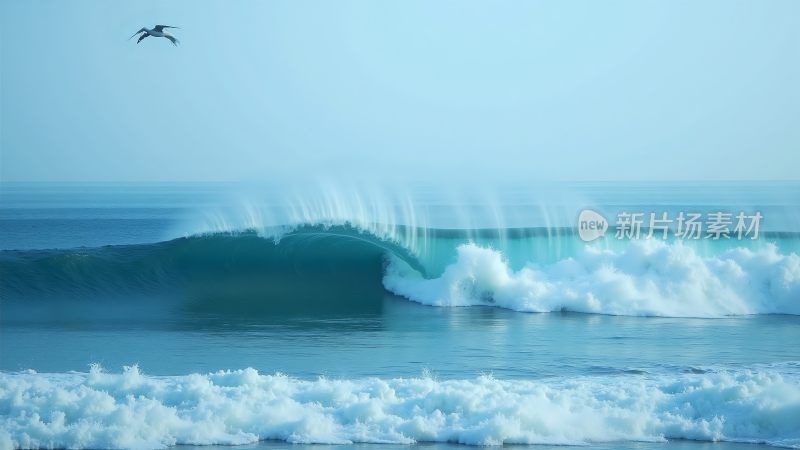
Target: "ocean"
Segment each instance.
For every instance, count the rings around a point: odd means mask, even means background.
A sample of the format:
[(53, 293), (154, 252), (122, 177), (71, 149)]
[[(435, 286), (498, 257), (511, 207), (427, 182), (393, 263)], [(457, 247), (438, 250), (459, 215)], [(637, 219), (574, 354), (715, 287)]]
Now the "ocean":
[[(244, 448), (387, 448), (452, 449), (468, 444), (532, 448), (577, 445), (598, 449), (712, 449), (800, 448), (800, 182), (633, 183), (535, 183), (508, 186), (364, 185), (321, 182), (305, 183), (0, 183), (0, 448), (156, 448), (191, 445), (240, 445)], [(584, 242), (578, 213), (589, 209), (608, 223), (606, 235)], [(677, 216), (700, 213), (706, 221), (699, 238), (677, 237)], [(641, 213), (641, 236), (615, 234), (627, 216)], [(716, 213), (730, 214), (725, 235), (715, 237), (709, 223)], [(650, 214), (671, 219), (668, 231), (651, 235)], [(756, 228), (736, 229), (738, 214), (763, 217)]]

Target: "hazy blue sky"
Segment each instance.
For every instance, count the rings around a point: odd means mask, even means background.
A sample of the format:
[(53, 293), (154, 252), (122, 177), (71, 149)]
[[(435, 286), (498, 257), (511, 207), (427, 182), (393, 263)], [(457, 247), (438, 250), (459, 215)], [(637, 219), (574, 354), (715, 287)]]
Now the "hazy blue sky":
[[(381, 177), (436, 179), (602, 180), (617, 179), (797, 179), (800, 157), (800, 1), (560, 1), (374, 1), (80, 1), (0, 0), (2, 40), (1, 180), (261, 180), (324, 173), (332, 177)], [(139, 28), (159, 23), (180, 26), (177, 49), (164, 39), (125, 40)]]

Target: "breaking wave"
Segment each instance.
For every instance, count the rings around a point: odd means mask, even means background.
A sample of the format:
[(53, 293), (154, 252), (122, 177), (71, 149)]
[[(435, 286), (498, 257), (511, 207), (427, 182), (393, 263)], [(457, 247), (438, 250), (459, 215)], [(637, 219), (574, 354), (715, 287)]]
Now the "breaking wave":
[[(144, 298), (133, 308), (139, 310), (148, 302), (179, 311), (253, 314), (295, 310), (309, 313), (342, 310), (350, 312), (374, 309), (384, 296), (395, 294), (426, 305), (443, 306), (488, 305), (526, 312), (566, 311), (637, 316), (706, 317), (760, 314), (800, 314), (800, 257), (795, 253), (783, 253), (773, 244), (753, 248), (735, 247), (708, 255), (686, 244), (635, 240), (615, 249), (576, 244), (576, 239), (561, 239), (563, 248), (547, 249), (555, 241), (541, 229), (493, 230), (439, 230), (395, 226), (388, 230), (362, 228), (351, 224), (308, 224), (267, 230), (211, 233), (152, 244), (45, 250), (12, 250), (0, 252), (0, 294), (5, 319), (25, 317), (36, 304), (43, 313), (70, 315), (72, 303), (100, 298), (91, 308), (105, 308), (109, 314), (130, 314), (120, 304), (131, 304), (130, 295)], [(541, 259), (541, 247), (551, 254)], [(518, 261), (509, 261), (507, 254), (513, 253)], [(59, 300), (60, 309), (55, 310), (53, 299)], [(91, 316), (85, 309), (79, 314)]]
[(704, 257), (688, 246), (654, 241), (633, 241), (620, 251), (606, 250), (588, 246), (574, 256), (544, 267), (530, 263), (515, 272), (499, 251), (467, 243), (457, 248), (457, 260), (446, 268), (440, 277), (426, 278), (397, 259), (387, 269), (383, 282), (388, 290), (420, 303), (437, 306), (458, 306), (489, 305), (527, 312), (567, 311), (616, 315), (685, 317), (717, 317), (731, 315), (774, 314), (800, 314), (800, 257), (796, 254), (781, 254), (773, 244), (758, 250), (735, 248), (718, 255)]
[(0, 373), (0, 448), (161, 448), (178, 444), (245, 444), (267, 439), (298, 443), (385, 443), (444, 442), (477, 445), (525, 444), (580, 444), (619, 441), (663, 441), (671, 439), (760, 443), (800, 449), (800, 382), (794, 375), (769, 368), (663, 376), (625, 375), (536, 380), (499, 380), (487, 375), (476, 379), (440, 380), (427, 376), (416, 378), (319, 379), (310, 381), (295, 379), (281, 374), (265, 375), (251, 369), (166, 377), (146, 376), (136, 367), (128, 367), (121, 373), (105, 373), (95, 365), (89, 373), (43, 374), (32, 372)]

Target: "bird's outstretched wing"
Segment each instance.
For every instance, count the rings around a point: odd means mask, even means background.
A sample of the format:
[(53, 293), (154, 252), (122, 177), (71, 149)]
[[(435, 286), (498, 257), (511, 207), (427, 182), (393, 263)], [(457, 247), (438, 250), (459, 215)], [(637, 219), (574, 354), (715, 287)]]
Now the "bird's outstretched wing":
[(167, 34), (165, 34), (164, 37), (168, 39), (172, 42), (174, 46), (177, 46), (180, 42), (178, 39), (171, 35)]
[(145, 33), (146, 34), (142, 34), (137, 41), (137, 44), (141, 42), (141, 41), (149, 36), (149, 34)]
[(129, 40), (133, 37), (139, 34), (147, 31), (146, 28), (141, 28), (140, 30), (135, 33), (130, 37), (129, 36)]
[(156, 25), (154, 28), (154, 30), (158, 32), (162, 32), (164, 28), (170, 28), (179, 29), (179, 27), (163, 25)]

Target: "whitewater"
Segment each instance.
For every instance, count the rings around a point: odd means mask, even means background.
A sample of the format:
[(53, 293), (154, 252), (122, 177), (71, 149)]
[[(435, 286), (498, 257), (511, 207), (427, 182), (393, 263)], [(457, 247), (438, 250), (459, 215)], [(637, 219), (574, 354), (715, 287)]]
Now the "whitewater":
[(168, 377), (147, 376), (136, 367), (126, 367), (122, 373), (106, 373), (96, 365), (89, 373), (43, 374), (32, 372), (0, 374), (0, 448), (162, 448), (178, 444), (242, 444), (265, 440), (280, 440), (292, 443), (391, 443), (444, 442), (477, 445), (528, 444), (583, 445), (596, 442), (690, 440), (762, 443), (781, 447), (800, 448), (800, 381), (797, 377), (797, 364), (791, 366), (792, 375), (782, 375), (775, 369), (720, 371), (664, 377), (627, 376), (505, 381), (487, 375), (475, 379), (439, 380), (433, 377), (299, 380), (280, 374), (265, 375), (251, 369)]
[(795, 253), (781, 254), (773, 244), (756, 251), (745, 248), (734, 248), (716, 256), (703, 257), (683, 243), (668, 244), (658, 241), (633, 242), (621, 251), (607, 250), (588, 246), (576, 255), (545, 267), (529, 262), (519, 270), (513, 270), (500, 251), (470, 243), (457, 247), (457, 258), (439, 277), (427, 279), (395, 257), (388, 268), (382, 284), (390, 291), (426, 305), (441, 306), (489, 305), (527, 312), (567, 311), (619, 315), (681, 317), (719, 317), (729, 315), (768, 314), (800, 314), (800, 257)]

